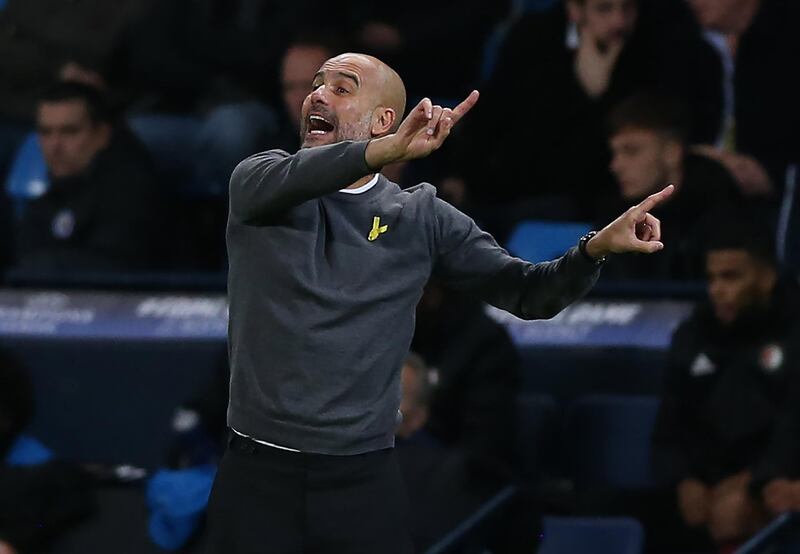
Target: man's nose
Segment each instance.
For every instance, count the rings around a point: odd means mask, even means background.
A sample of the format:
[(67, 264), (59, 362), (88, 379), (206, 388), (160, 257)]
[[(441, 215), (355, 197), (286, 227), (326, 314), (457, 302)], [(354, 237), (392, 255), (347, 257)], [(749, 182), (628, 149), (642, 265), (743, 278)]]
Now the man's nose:
[(327, 88), (324, 84), (317, 87), (311, 92), (310, 96), (310, 100), (314, 103), (321, 103), (326, 104), (328, 103), (327, 92)]

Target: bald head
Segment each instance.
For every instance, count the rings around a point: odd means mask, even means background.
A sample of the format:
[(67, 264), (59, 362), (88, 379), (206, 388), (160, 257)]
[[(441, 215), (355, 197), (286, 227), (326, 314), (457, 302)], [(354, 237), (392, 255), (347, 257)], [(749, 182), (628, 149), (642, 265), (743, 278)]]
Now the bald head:
[(365, 86), (369, 88), (370, 94), (374, 95), (375, 107), (381, 106), (392, 109), (396, 113), (395, 124), (390, 131), (395, 131), (402, 121), (406, 104), (406, 92), (404, 84), (399, 74), (387, 64), (374, 56), (358, 53), (343, 53), (325, 62), (348, 62), (363, 66)]
[(398, 73), (376, 57), (358, 53), (344, 53), (329, 59), (324, 62), (315, 76), (312, 85), (312, 91), (304, 101), (301, 122), (301, 133), (304, 146), (313, 146), (347, 140), (361, 140), (385, 135), (395, 131), (400, 125), (405, 110), (406, 98), (405, 86)]

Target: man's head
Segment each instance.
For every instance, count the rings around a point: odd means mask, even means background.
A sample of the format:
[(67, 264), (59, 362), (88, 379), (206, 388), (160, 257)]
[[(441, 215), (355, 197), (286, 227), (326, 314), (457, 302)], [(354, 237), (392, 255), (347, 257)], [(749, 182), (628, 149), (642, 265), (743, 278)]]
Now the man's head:
[(309, 85), (312, 81), (316, 73), (325, 61), (333, 56), (339, 49), (333, 46), (337, 41), (333, 38), (320, 40), (317, 36), (295, 38), (284, 53), (281, 64), (281, 84), (282, 96), (286, 113), (293, 123), (300, 121), (303, 102), (309, 91)]
[(431, 393), (431, 386), (429, 380), (429, 371), (422, 358), (411, 352), (405, 360), (401, 375), (402, 387), (402, 393), (400, 410), (402, 415), (402, 419), (396, 431), (396, 435), (403, 438), (408, 438), (425, 425), (428, 419)]
[(302, 147), (330, 144), (346, 140), (364, 140), (389, 134), (399, 127), (405, 109), (406, 93), (402, 80), (396, 72), (376, 58), (361, 54), (345, 53), (325, 61), (314, 76), (310, 92), (303, 102), (300, 124)]
[(704, 28), (728, 34), (740, 34), (746, 30), (759, 6), (761, 0), (688, 0), (699, 23)]
[(776, 283), (778, 274), (772, 241), (768, 232), (755, 225), (749, 225), (744, 219), (739, 218), (714, 224), (716, 230), (708, 242), (706, 252), (706, 265), (708, 292), (716, 318), (725, 325), (731, 324), (743, 314), (768, 303)]
[(49, 171), (55, 178), (75, 176), (85, 171), (99, 151), (107, 147), (111, 137), (111, 119), (109, 110), (101, 92), (87, 85), (74, 82), (61, 82), (48, 89), (39, 100), (37, 108), (37, 130), (41, 147)]
[(685, 117), (680, 104), (665, 98), (647, 94), (640, 94), (628, 98), (612, 110), (609, 119), (609, 142), (612, 158), (610, 168), (616, 179), (622, 196), (625, 200), (636, 202), (659, 190), (672, 181), (679, 185), (685, 151), (687, 133), (684, 123)]
[(576, 24), (582, 35), (593, 37), (601, 51), (605, 51), (614, 43), (626, 40), (634, 30), (638, 14), (638, 0), (567, 0), (568, 15), (571, 21)]

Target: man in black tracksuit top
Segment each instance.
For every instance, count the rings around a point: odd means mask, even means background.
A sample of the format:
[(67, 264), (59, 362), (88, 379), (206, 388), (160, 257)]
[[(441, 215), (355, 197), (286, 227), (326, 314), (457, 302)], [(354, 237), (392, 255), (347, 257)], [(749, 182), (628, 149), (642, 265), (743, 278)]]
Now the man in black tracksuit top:
[(388, 163), (426, 156), (442, 144), (452, 127), (477, 102), (477, 91), (451, 111), (423, 99), (401, 124), (406, 94), (400, 76), (376, 58), (346, 53), (325, 62), (315, 77), (302, 109), (301, 132), (303, 148), (293, 155), (277, 150), (254, 155), (238, 165), (231, 178), (228, 228), (231, 390), (228, 419), (231, 435), (209, 502), (209, 538), (212, 552), (227, 553), (376, 553), (409, 552), (411, 548), (405, 520), (404, 494), (392, 453), (400, 396), (400, 369), (413, 333), (415, 307), (433, 271), (447, 283), (524, 318), (550, 318), (589, 289), (597, 278), (599, 261), (611, 252), (654, 252), (661, 249), (660, 223), (647, 212), (672, 192), (671, 187), (653, 195), (556, 261), (534, 265), (510, 256), (465, 215), (436, 197), (435, 189), (426, 183), (403, 191), (377, 172)]
[(739, 222), (713, 241), (706, 255), (710, 303), (699, 306), (693, 316), (681, 325), (674, 335), (670, 352), (666, 387), (654, 436), (653, 464), (656, 474), (667, 483), (677, 488), (677, 499), (684, 522), (691, 527), (706, 528), (715, 542), (723, 546), (737, 543), (766, 522), (768, 516), (760, 499), (760, 489), (773, 472), (774, 460), (786, 447), (784, 434), (777, 432), (786, 408), (800, 399), (793, 398), (790, 385), (799, 372), (800, 304), (794, 287), (780, 284), (768, 241), (762, 240), (749, 227)]

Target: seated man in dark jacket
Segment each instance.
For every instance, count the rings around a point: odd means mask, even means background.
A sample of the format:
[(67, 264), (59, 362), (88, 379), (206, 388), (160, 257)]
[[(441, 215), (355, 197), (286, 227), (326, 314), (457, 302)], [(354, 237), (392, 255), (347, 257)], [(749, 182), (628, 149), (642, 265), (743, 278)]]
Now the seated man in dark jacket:
[(759, 497), (751, 493), (752, 483), (758, 481), (776, 433), (783, 406), (792, 401), (787, 385), (800, 369), (800, 362), (794, 353), (800, 328), (800, 305), (795, 290), (780, 283), (770, 242), (740, 219), (719, 229), (719, 235), (711, 239), (706, 257), (710, 303), (701, 305), (692, 317), (680, 326), (673, 338), (663, 402), (655, 430), (653, 459), (656, 475), (676, 489), (678, 503), (684, 522), (691, 527), (707, 529), (717, 544), (727, 548), (746, 538), (767, 521), (769, 516)]
[(38, 134), (51, 182), (50, 187), (42, 196), (29, 202), (16, 226), (17, 268), (35, 272), (131, 270), (152, 268), (158, 229), (163, 223), (158, 214), (163, 205), (146, 152), (123, 127), (115, 127), (101, 93), (87, 85), (66, 82), (55, 85), (42, 96), (37, 111)]
[(706, 271), (702, 240), (707, 230), (705, 224), (710, 213), (734, 212), (742, 202), (742, 197), (732, 177), (722, 164), (712, 159), (688, 152), (688, 126), (684, 105), (674, 98), (648, 93), (638, 93), (624, 100), (612, 110), (609, 119), (609, 145), (612, 156), (610, 167), (619, 191), (601, 209), (600, 221), (611, 221), (629, 202), (637, 202), (671, 182), (676, 189), (670, 200), (654, 212), (661, 221), (665, 247), (656, 257), (630, 256), (613, 259), (604, 272), (603, 279), (701, 279)]

